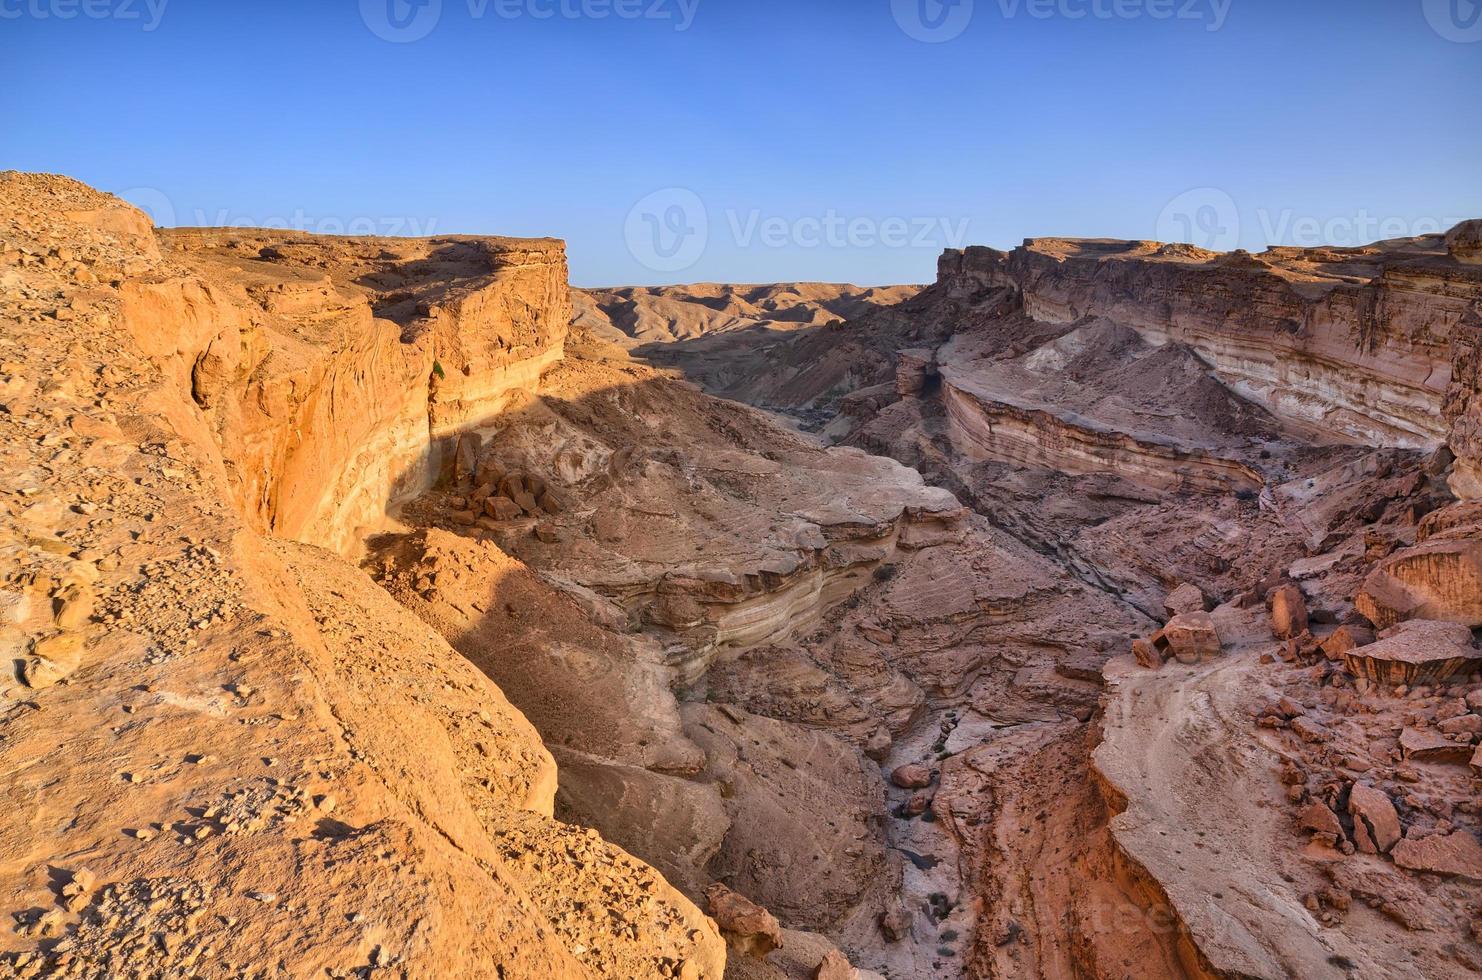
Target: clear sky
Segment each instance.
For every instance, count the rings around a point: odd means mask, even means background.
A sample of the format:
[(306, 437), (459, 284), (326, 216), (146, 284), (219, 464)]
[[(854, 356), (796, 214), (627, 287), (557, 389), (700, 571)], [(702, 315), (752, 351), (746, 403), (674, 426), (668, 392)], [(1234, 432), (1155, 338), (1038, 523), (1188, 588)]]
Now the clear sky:
[(1462, 217), (1482, 216), (1482, 4), (1475, 0), (490, 0), (164, 0), (0, 0), (0, 167), (66, 173), (145, 205), (161, 224), (282, 224), (326, 232), (546, 234), (568, 240), (573, 281), (580, 285), (810, 279), (872, 283), (930, 280), (941, 248), (964, 243), (1009, 246), (1034, 235), (1176, 238), (1219, 247), (1363, 241), (1429, 231)]

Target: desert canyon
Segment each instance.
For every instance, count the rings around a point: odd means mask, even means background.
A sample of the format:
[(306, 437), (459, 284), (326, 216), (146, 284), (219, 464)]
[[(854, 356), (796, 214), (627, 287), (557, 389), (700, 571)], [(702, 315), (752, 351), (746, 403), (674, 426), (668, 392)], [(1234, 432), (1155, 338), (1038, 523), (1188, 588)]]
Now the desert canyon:
[(1220, 253), (1146, 241), (1031, 239), (1016, 249), (948, 249), (932, 285), (867, 288), (803, 283), (573, 290), (562, 241), (480, 237), (362, 238), (250, 229), (161, 229), (129, 204), (64, 176), (0, 173), (0, 896), (0, 978), (819, 978), (1453, 978), (1482, 971), (1482, 220), (1437, 235), (1361, 246)]

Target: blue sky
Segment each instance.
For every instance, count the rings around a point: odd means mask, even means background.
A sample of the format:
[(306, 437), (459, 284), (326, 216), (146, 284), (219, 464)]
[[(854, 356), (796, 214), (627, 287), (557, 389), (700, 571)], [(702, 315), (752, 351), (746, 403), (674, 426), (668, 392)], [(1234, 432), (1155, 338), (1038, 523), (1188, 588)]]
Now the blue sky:
[(283, 224), (328, 232), (545, 234), (567, 239), (576, 284), (819, 279), (871, 283), (930, 280), (941, 248), (961, 243), (1009, 246), (1035, 234), (1183, 239), (1220, 247), (1359, 241), (1427, 231), (1455, 218), (1482, 216), (1482, 26), (1474, 0), (955, 0), (583, 0), (319, 0), (312, 2), (171, 0), (0, 0), (0, 48), (10, 81), (0, 92), (0, 167), (61, 172), (134, 199), (167, 224)]

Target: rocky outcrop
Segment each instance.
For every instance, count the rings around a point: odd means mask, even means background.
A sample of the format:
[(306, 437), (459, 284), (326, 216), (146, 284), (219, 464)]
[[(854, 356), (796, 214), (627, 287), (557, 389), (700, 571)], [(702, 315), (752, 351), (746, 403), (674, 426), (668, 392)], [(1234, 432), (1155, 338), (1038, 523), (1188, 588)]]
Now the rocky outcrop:
[(1460, 877), (1475, 882), (1482, 882), (1482, 846), (1473, 835), (1465, 831), (1458, 831), (1450, 834), (1437, 834), (1418, 839), (1406, 838), (1395, 845), (1393, 853), (1397, 865), (1411, 870), (1451, 877)]

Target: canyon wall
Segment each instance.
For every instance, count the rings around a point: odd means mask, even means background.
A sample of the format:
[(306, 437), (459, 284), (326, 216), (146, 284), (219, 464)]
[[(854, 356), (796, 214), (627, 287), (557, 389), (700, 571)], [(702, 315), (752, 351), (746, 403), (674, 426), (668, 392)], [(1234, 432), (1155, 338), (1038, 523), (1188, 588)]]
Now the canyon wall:
[(164, 232), (166, 252), (198, 277), (124, 288), (125, 322), (190, 323), (193, 329), (172, 341), (176, 363), (190, 366), (189, 391), (211, 420), (225, 452), (230, 481), (245, 514), (261, 530), (350, 554), (396, 505), (429, 488), (450, 461), (456, 436), (497, 416), (511, 391), (536, 387), (541, 374), (560, 359), (571, 310), (562, 243), (503, 239), (363, 240), (206, 229)]
[(1482, 269), (1454, 258), (1438, 236), (1358, 249), (1274, 249), (1259, 256), (1208, 253), (1188, 246), (1162, 246), (1157, 243), (1034, 239), (1009, 252), (982, 247), (947, 251), (940, 260), (938, 288), (952, 296), (969, 296), (990, 287), (1007, 287), (1020, 294), (1025, 312), (1040, 322), (1069, 323), (1097, 315), (1131, 327), (1152, 343), (1179, 342), (1196, 350), (1231, 388), (1283, 417), (1364, 444), (1432, 449), (1444, 442), (1450, 430), (1441, 410), (1453, 375), (1453, 343), (1482, 296)]

